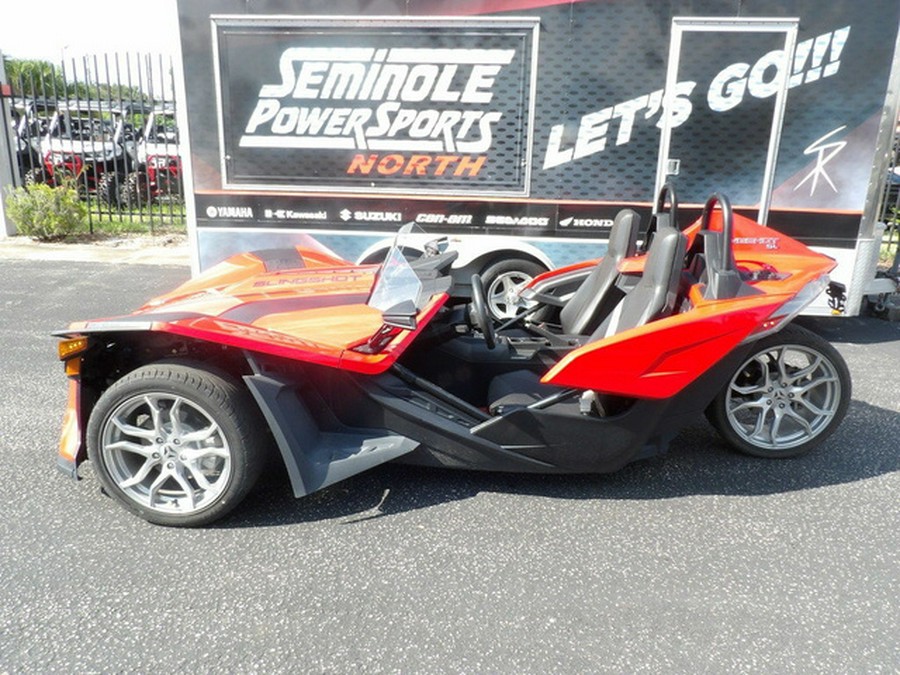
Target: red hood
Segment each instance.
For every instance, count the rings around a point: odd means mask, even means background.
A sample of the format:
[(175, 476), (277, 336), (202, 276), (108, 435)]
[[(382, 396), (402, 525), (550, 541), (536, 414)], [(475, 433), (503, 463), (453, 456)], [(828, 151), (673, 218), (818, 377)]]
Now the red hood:
[[(363, 345), (384, 326), (381, 311), (366, 304), (380, 267), (376, 265), (356, 266), (320, 252), (297, 248), (239, 254), (219, 264), (168, 293), (153, 299), (128, 316), (72, 324), (67, 332), (80, 334), (124, 330), (154, 330), (329, 365), (367, 372), (384, 370), (391, 364), (418, 331), (399, 331), (389, 346), (375, 355), (352, 351), (354, 347)], [(432, 299), (419, 315), (421, 325), (427, 322), (443, 301), (441, 297)]]

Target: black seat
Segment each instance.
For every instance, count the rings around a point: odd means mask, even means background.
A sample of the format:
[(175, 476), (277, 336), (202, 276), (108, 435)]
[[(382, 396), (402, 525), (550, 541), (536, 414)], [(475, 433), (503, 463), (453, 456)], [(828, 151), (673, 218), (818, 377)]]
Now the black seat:
[(640, 280), (593, 333), (590, 342), (633, 328), (637, 327), (672, 314), (677, 300), (687, 239), (683, 234), (673, 228), (657, 229), (644, 264), (644, 270)]
[(589, 335), (597, 328), (619, 302), (625, 293), (615, 285), (619, 276), (618, 265), (622, 259), (635, 255), (637, 238), (640, 222), (640, 215), (632, 209), (624, 209), (616, 215), (610, 232), (607, 252), (560, 311), (560, 322), (563, 333), (567, 335)]
[[(596, 341), (623, 331), (640, 326), (672, 314), (675, 310), (686, 246), (686, 237), (672, 227), (661, 227), (655, 232), (644, 265), (643, 275), (637, 284), (591, 334), (589, 342)], [(541, 384), (537, 372), (519, 370), (497, 376), (490, 382), (488, 394), (491, 411), (497, 411), (503, 407), (527, 405), (559, 391), (556, 387)]]

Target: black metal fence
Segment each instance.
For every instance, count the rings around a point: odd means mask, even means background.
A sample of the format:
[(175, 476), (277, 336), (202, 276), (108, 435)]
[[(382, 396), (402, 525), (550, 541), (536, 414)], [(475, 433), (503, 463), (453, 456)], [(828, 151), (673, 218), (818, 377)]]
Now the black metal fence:
[(890, 273), (895, 276), (900, 272), (900, 124), (898, 124), (895, 136), (891, 164), (886, 177), (879, 216), (879, 221), (885, 223), (886, 231), (882, 241), (883, 246), (886, 247), (888, 255), (893, 255), (891, 264)]
[(90, 232), (153, 232), (184, 227), (184, 188), (171, 59), (158, 55), (115, 54), (66, 59), (59, 66), (43, 62), (6, 60), (9, 105), (2, 108), (5, 149), (0, 142), (0, 152), (9, 152), (17, 185), (70, 185), (87, 202)]

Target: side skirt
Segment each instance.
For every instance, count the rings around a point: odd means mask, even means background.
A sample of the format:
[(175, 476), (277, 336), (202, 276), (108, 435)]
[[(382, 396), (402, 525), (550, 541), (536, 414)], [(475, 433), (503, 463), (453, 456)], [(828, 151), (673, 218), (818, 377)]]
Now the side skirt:
[(245, 376), (244, 380), (260, 407), (272, 431), (288, 472), (295, 497), (301, 497), (413, 451), (419, 445), (416, 441), (383, 429), (350, 429), (339, 431), (322, 431), (295, 392), (295, 384), (276, 375), (260, 373), (251, 357), (256, 374)]

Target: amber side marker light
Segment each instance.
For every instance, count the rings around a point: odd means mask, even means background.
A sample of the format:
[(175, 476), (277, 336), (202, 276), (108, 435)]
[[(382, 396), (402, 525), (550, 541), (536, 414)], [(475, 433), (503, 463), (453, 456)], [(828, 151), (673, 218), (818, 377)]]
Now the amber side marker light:
[(76, 357), (85, 351), (88, 346), (88, 339), (84, 337), (79, 338), (65, 339), (61, 341), (58, 346), (58, 350), (59, 358), (65, 362), (65, 374), (70, 377), (80, 375), (81, 359)]
[(88, 339), (85, 337), (80, 337), (78, 338), (74, 338), (61, 340), (58, 345), (58, 353), (60, 360), (66, 360), (83, 352), (88, 348)]

